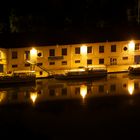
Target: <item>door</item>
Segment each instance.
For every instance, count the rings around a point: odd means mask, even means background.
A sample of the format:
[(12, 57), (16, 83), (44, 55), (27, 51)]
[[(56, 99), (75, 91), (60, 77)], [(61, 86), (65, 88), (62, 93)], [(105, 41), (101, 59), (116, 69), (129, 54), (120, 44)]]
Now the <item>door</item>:
[(3, 69), (3, 64), (0, 64), (0, 72), (4, 72), (3, 71), (4, 67)]

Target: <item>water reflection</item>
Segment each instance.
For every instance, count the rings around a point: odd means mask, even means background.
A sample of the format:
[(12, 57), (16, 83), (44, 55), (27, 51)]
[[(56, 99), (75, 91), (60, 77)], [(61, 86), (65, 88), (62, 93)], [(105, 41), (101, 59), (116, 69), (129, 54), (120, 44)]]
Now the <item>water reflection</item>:
[(140, 77), (129, 77), (128, 74), (112, 74), (108, 75), (107, 79), (98, 80), (94, 81), (61, 81), (53, 79), (49, 79), (37, 80), (36, 85), (34, 86), (28, 86), (26, 87), (25, 85), (20, 87), (10, 87), (0, 88), (0, 104), (17, 103), (32, 103), (34, 104), (45, 101), (61, 100), (74, 99), (79, 99), (83, 100), (86, 98), (91, 98), (105, 96), (116, 96), (125, 95), (127, 96), (132, 95), (139, 94), (140, 78)]

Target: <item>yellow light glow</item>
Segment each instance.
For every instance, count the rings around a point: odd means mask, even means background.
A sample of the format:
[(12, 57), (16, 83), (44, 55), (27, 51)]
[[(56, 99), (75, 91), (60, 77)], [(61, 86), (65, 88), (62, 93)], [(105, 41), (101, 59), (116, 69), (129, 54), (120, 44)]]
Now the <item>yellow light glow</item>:
[(4, 92), (0, 92), (0, 101), (1, 103), (4, 99), (6, 95), (6, 93)]
[(134, 51), (135, 45), (134, 41), (130, 41), (128, 45), (129, 49), (129, 51)]
[(87, 93), (87, 86), (83, 85), (80, 87), (80, 94), (82, 97), (84, 99)]
[(32, 56), (33, 55), (37, 55), (37, 50), (34, 48), (32, 48), (30, 52)]
[(87, 46), (83, 45), (82, 47), (81, 45), (81, 54), (87, 54)]
[(128, 85), (128, 90), (130, 95), (132, 95), (134, 90), (134, 82), (131, 81)]
[(37, 50), (34, 48), (33, 47), (30, 51), (30, 60), (32, 63), (36, 63), (37, 59)]
[(33, 92), (31, 93), (30, 94), (30, 99), (31, 99), (34, 104), (37, 98), (37, 92)]

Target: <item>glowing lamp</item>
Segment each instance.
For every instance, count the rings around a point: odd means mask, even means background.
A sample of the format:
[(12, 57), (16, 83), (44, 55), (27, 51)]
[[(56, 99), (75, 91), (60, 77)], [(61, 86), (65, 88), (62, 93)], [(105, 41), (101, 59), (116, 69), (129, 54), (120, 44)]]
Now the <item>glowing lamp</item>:
[(81, 45), (81, 54), (87, 54), (87, 46), (83, 45), (82, 47)]
[(128, 45), (129, 51), (134, 51), (135, 45), (134, 41), (130, 41)]

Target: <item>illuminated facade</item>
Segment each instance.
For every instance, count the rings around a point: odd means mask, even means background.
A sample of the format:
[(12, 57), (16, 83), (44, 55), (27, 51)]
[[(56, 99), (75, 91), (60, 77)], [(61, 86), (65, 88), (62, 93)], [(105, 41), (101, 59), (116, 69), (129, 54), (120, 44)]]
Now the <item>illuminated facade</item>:
[(32, 46), (24, 48), (16, 48), (0, 49), (0, 72), (2, 73), (6, 73), (11, 72), (15, 70), (29, 70), (31, 69), (36, 71), (38, 77), (39, 76), (44, 76), (48, 75), (48, 71), (56, 72), (57, 71), (62, 71), (68, 69), (77, 68), (83, 66), (95, 66), (106, 65), (109, 72), (110, 71), (123, 70), (127, 70), (130, 65), (139, 64), (140, 64), (140, 40), (136, 40), (132, 41), (128, 40), (128, 41), (105, 42), (79, 44), (65, 45), (43, 46)]

